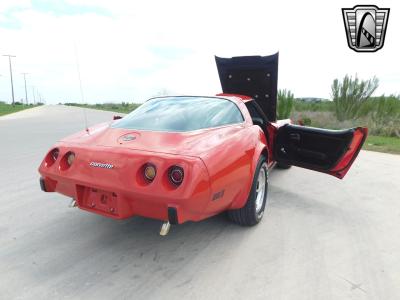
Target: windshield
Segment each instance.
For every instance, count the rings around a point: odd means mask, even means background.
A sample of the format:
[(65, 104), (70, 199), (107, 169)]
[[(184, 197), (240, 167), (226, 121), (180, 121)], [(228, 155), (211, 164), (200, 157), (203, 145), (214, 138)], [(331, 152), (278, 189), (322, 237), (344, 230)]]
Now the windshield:
[(226, 99), (211, 97), (164, 97), (162, 98), (155, 98), (148, 101), (143, 104), (138, 108), (120, 120), (115, 122), (112, 126), (114, 128), (120, 128), (157, 131), (170, 131), (181, 132), (221, 126), (224, 125), (240, 123), (244, 121), (242, 114), (236, 104)]

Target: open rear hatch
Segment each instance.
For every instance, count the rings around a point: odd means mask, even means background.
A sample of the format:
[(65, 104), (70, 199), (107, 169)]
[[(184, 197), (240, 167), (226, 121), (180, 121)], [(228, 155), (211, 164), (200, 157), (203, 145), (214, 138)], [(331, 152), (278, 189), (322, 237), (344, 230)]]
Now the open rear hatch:
[(224, 93), (244, 95), (252, 97), (262, 108), (269, 121), (276, 121), (277, 86), (278, 74), (278, 53), (268, 56), (244, 56), (228, 58), (215, 57), (222, 89)]

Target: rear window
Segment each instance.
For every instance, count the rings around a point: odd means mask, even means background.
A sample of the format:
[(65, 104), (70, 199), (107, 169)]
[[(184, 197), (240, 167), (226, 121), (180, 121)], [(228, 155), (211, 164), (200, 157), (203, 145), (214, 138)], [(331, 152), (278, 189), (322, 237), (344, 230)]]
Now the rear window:
[(240, 123), (244, 121), (242, 114), (236, 104), (228, 100), (214, 97), (164, 97), (160, 98), (155, 98), (148, 101), (143, 104), (138, 108), (123, 118), (115, 122), (112, 126), (114, 128), (121, 128), (141, 130), (162, 131), (170, 131), (181, 132), (221, 126), (226, 125)]

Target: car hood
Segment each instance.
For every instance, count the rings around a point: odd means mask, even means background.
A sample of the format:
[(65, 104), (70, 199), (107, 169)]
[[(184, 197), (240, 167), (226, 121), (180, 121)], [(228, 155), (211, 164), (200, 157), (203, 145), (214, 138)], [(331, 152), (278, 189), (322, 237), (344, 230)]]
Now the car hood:
[(260, 106), (267, 117), (269, 121), (276, 121), (276, 115), (277, 91), (278, 69), (278, 53), (268, 56), (244, 56), (228, 58), (215, 57), (223, 93), (244, 95), (252, 97)]
[(223, 143), (235, 136), (235, 134), (242, 129), (244, 125), (234, 125), (216, 128), (205, 129), (187, 132), (169, 132), (149, 131), (114, 128), (110, 127), (110, 123), (105, 123), (89, 128), (88, 132), (84, 131), (71, 135), (59, 141), (63, 143), (79, 144), (82, 146), (94, 147), (98, 146), (105, 147), (125, 148), (137, 150), (181, 155), (198, 156)]

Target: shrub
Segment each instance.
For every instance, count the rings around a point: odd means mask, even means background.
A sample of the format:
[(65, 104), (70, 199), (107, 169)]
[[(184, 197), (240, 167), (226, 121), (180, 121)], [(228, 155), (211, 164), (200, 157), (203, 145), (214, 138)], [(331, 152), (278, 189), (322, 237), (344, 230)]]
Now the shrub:
[(334, 111), (334, 103), (331, 101), (310, 102), (309, 102), (299, 99), (295, 99), (294, 101), (293, 110), (298, 111)]
[(294, 101), (294, 97), (293, 93), (289, 90), (283, 89), (285, 90), (279, 90), (278, 93), (277, 114), (277, 118), (280, 119), (285, 119), (289, 118), (293, 107)]
[(357, 74), (354, 79), (350, 76), (346, 75), (341, 82), (337, 79), (335, 79), (331, 87), (332, 95), (332, 100), (334, 101), (336, 118), (340, 121), (355, 119), (357, 119), (362, 111), (361, 108), (370, 97), (377, 88), (379, 84), (378, 78), (374, 77), (368, 80), (359, 80)]
[(306, 117), (304, 117), (302, 121), (303, 121), (304, 126), (310, 126), (312, 122), (310, 118)]
[(400, 137), (400, 99), (392, 95), (388, 97), (383, 96), (376, 98), (372, 99), (366, 103), (366, 107), (365, 111), (368, 111), (368, 116), (369, 120), (368, 125), (371, 131), (376, 135), (392, 136), (396, 136)]

